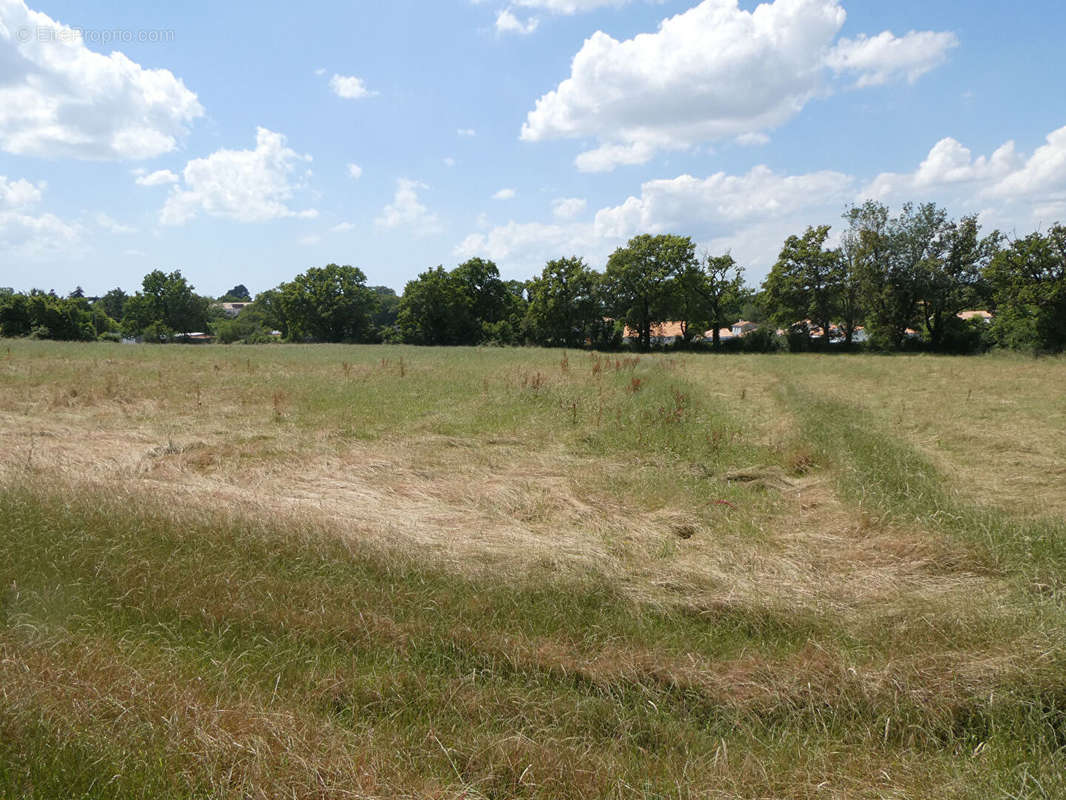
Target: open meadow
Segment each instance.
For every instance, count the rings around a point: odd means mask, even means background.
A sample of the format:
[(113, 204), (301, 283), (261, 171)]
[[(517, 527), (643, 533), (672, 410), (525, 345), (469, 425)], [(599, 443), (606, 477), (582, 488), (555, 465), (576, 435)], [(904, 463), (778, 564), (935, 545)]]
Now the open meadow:
[(132, 346), (4, 340), (0, 350), (0, 798), (1053, 798), (1066, 796), (1066, 359), (1020, 357), (595, 354), (563, 350), (376, 346)]

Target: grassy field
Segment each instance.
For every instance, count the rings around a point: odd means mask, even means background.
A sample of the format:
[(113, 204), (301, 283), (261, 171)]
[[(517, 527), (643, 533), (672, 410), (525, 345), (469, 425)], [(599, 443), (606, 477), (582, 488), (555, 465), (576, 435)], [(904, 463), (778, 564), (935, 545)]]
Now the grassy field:
[(607, 355), (541, 350), (304, 346), (182, 348), (0, 341), (0, 798), (1047, 798), (1066, 797), (1066, 362), (1060, 359), (806, 356)]

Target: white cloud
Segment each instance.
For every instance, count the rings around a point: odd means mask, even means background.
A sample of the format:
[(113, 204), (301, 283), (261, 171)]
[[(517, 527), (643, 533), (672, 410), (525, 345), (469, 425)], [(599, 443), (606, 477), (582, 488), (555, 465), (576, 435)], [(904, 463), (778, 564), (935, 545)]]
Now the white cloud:
[(763, 146), (769, 143), (771, 139), (767, 134), (759, 132), (747, 133), (737, 136), (735, 140), (738, 145), (746, 147), (752, 147)]
[(15, 154), (50, 158), (63, 157), (93, 160), (145, 159), (173, 151), (193, 120), (204, 114), (196, 95), (167, 69), (145, 69), (118, 51), (107, 56), (88, 50), (75, 30), (27, 7), (23, 0), (0, 0), (0, 149)]
[(639, 196), (632, 196), (619, 205), (600, 209), (591, 223), (573, 221), (586, 209), (581, 198), (565, 198), (553, 202), (554, 223), (512, 221), (466, 237), (456, 248), (457, 256), (487, 255), (515, 274), (539, 269), (547, 259), (576, 253), (601, 266), (613, 249), (639, 233), (682, 233), (720, 252), (730, 248), (747, 265), (764, 268), (773, 262), (786, 236), (816, 222), (835, 222), (855, 193), (855, 178), (838, 172), (826, 171), (795, 175), (779, 174), (762, 165), (742, 175), (715, 174), (702, 179), (687, 175), (643, 183)]
[(317, 76), (323, 76), (326, 74), (327, 70), (324, 68), (318, 68), (313, 72)]
[(98, 227), (108, 232), (116, 234), (129, 234), (136, 233), (137, 229), (131, 226), (121, 224), (105, 213), (101, 212), (96, 215), (95, 220)]
[(492, 199), (499, 200), (507, 200), (514, 199), (517, 195), (517, 191), (512, 188), (503, 188), (493, 194)]
[(1037, 149), (1024, 165), (1002, 178), (989, 192), (992, 196), (1017, 198), (1045, 194), (1050, 192), (1061, 193), (1066, 192), (1066, 126), (1049, 134), (1046, 139), (1046, 144)]
[(660, 232), (697, 229), (712, 223), (733, 224), (744, 221), (786, 217), (810, 207), (836, 203), (841, 206), (850, 199), (853, 192), (853, 178), (840, 172), (825, 171), (796, 175), (781, 175), (764, 166), (757, 166), (744, 175), (730, 175), (720, 172), (702, 180), (686, 174), (673, 179), (652, 180), (643, 184), (640, 197), (631, 197), (617, 207), (601, 209), (596, 216), (597, 230), (626, 238), (640, 232)]
[(5, 176), (0, 176), (0, 211), (23, 209), (37, 204), (41, 201), (46, 184), (42, 183), (36, 185), (24, 179), (10, 180)]
[(347, 166), (347, 170), (350, 177), (356, 180), (360, 179), (363, 175), (363, 171), (362, 167), (358, 165), (350, 162)]
[(38, 213), (35, 208), (42, 200), (46, 184), (42, 183), (34, 184), (24, 179), (10, 179), (0, 174), (0, 251), (15, 257), (31, 259), (46, 255), (80, 256), (83, 229), (79, 225), (67, 223), (51, 213)]
[(552, 202), (552, 213), (555, 218), (562, 221), (571, 220), (581, 215), (587, 209), (587, 201), (583, 198), (558, 198)]
[(329, 230), (334, 233), (339, 233), (348, 232), (352, 230), (356, 227), (353, 223), (345, 221), (337, 224)]
[(592, 224), (574, 224), (519, 223), (512, 221), (504, 225), (495, 227), (483, 233), (471, 233), (455, 248), (454, 254), (460, 261), (479, 255), (498, 262), (512, 275), (527, 275), (540, 270), (548, 259), (577, 254), (587, 258), (595, 259), (599, 256), (604, 258), (612, 247), (595, 234)]
[(161, 214), (161, 222), (170, 225), (184, 224), (201, 212), (211, 216), (246, 222), (258, 222), (288, 217), (314, 218), (318, 213), (313, 209), (295, 211), (287, 206), (295, 191), (291, 178), (297, 164), (311, 161), (310, 155), (302, 155), (287, 147), (284, 135), (258, 127), (255, 150), (220, 150), (207, 157), (190, 161), (182, 172), (182, 185), (173, 187)]
[(390, 229), (403, 228), (411, 229), (416, 235), (430, 235), (444, 232), (438, 216), (420, 202), (418, 191), (429, 188), (421, 182), (400, 177), (397, 181), (397, 188), (392, 203), (385, 206), (381, 216), (374, 221), (377, 226)]
[(519, 19), (510, 9), (506, 9), (499, 12), (495, 23), (496, 31), (501, 34), (512, 33), (520, 35), (528, 35), (534, 33), (537, 29), (539, 25), (539, 20), (535, 17), (529, 17), (524, 20)]
[(444, 165), (450, 168), (456, 166), (456, 160), (452, 157), (445, 157), (443, 160)]
[(980, 212), (984, 225), (1012, 228), (1018, 225), (1043, 225), (1058, 221), (1066, 221), (1066, 126), (1048, 134), (1046, 142), (1027, 157), (1017, 151), (1014, 141), (1008, 141), (988, 156), (974, 156), (969, 149), (954, 139), (946, 138), (935, 144), (928, 155), (913, 173), (880, 173), (864, 187), (859, 196), (891, 204), (907, 201), (934, 201), (963, 213)]
[(169, 170), (163, 169), (147, 174), (140, 174), (134, 181), (139, 185), (149, 187), (177, 183), (180, 179), (176, 174)]
[(596, 10), (605, 7), (622, 7), (633, 0), (515, 0), (514, 5), (522, 7), (538, 9), (554, 14), (569, 15)]
[(903, 78), (912, 83), (926, 73), (945, 62), (949, 51), (959, 45), (957, 35), (949, 32), (920, 32), (912, 31), (900, 38), (895, 37), (889, 30), (872, 37), (861, 35), (854, 39), (841, 39), (826, 59), (827, 65), (836, 72), (859, 72), (856, 87), (880, 85), (896, 79)]
[(329, 85), (331, 90), (338, 96), (345, 99), (362, 99), (378, 94), (369, 90), (361, 78), (354, 76), (346, 76), (334, 74), (330, 80)]
[(476, 136), (476, 130), (472, 128), (461, 128), (457, 130), (457, 136), (471, 138)]
[(748, 11), (740, 9), (737, 0), (704, 0), (696, 6), (661, 23), (658, 30), (622, 42), (599, 30), (586, 40), (572, 62), (570, 76), (538, 100), (522, 128), (521, 139), (528, 141), (568, 138), (595, 138), (599, 145), (577, 157), (577, 167), (583, 171), (607, 171), (621, 164), (645, 163), (661, 150), (685, 149), (722, 139), (744, 137), (743, 143), (760, 143), (762, 135), (793, 118), (814, 98), (829, 91), (827, 80), (831, 70), (858, 70), (866, 83), (902, 76), (913, 79), (936, 64), (954, 38), (954, 34), (912, 33), (899, 40), (889, 34), (832, 47), (847, 15), (838, 0), (773, 0)]

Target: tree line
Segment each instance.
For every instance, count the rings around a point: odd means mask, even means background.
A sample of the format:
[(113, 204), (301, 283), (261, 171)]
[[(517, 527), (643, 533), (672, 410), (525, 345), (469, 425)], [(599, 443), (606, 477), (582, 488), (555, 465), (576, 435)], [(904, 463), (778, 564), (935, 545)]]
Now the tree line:
[[(503, 280), (494, 262), (476, 257), (450, 270), (437, 265), (406, 284), (402, 296), (384, 286), (370, 286), (362, 269), (334, 264), (311, 268), (253, 299), (242, 284), (218, 299), (199, 296), (179, 271), (149, 273), (132, 296), (117, 288), (98, 298), (86, 298), (79, 288), (66, 297), (35, 290), (24, 294), (0, 288), (0, 335), (77, 340), (134, 338), (148, 342), (183, 341), (195, 333), (210, 333), (221, 342), (387, 342), (445, 346), (490, 344), (609, 349), (622, 346), (624, 330), (635, 348), (652, 348), (658, 326), (669, 322), (678, 333), (675, 346), (750, 350), (852, 348), (861, 340), (865, 347), (882, 350), (925, 349), (938, 352), (974, 352), (996, 347), (1060, 353), (1066, 346), (1066, 225), (1012, 240), (995, 230), (984, 235), (975, 215), (955, 220), (936, 204), (904, 205), (895, 215), (883, 204), (873, 201), (848, 209), (834, 248), (829, 225), (813, 226), (785, 241), (777, 260), (759, 289), (746, 285), (743, 269), (730, 254), (699, 253), (691, 237), (669, 234), (637, 236), (611, 254), (602, 273), (575, 256), (550, 260), (539, 275), (527, 281)], [(759, 326), (742, 338), (723, 338), (720, 333), (740, 317)], [(971, 309), (988, 310), (992, 318), (963, 319), (959, 313)], [(236, 317), (228, 315), (223, 302), (247, 303)]]

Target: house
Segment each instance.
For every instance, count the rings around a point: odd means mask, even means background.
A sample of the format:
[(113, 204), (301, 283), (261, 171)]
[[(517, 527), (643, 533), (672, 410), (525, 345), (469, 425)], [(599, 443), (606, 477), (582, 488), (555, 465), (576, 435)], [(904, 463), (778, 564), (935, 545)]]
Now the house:
[(213, 342), (215, 337), (205, 332), (191, 332), (184, 334), (180, 334), (175, 337), (176, 341), (192, 344), (207, 344)]
[[(737, 338), (734, 334), (732, 328), (725, 327), (718, 329), (719, 341), (725, 341)], [(714, 336), (714, 330), (710, 329), (703, 333), (703, 338), (707, 340), (713, 340)]]
[[(678, 321), (670, 321), (651, 325), (650, 336), (650, 345), (655, 346), (668, 346), (683, 340), (684, 336), (683, 329), (683, 323)], [(638, 344), (640, 340), (640, 332), (626, 325), (622, 340), (627, 344)]]
[(964, 321), (968, 321), (976, 319), (982, 320), (987, 324), (992, 322), (993, 318), (992, 314), (986, 310), (966, 310), (958, 313), (957, 317)]
[(742, 337), (750, 333), (758, 328), (758, 324), (753, 322), (741, 320), (732, 325), (731, 328), (733, 335), (737, 337)]
[(224, 314), (228, 317), (232, 318), (237, 316), (247, 307), (252, 304), (249, 302), (224, 302), (220, 304)]

